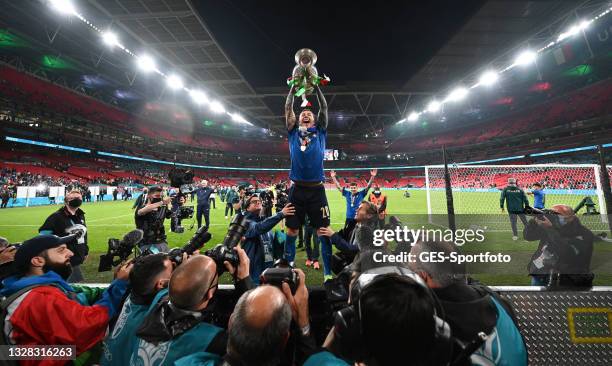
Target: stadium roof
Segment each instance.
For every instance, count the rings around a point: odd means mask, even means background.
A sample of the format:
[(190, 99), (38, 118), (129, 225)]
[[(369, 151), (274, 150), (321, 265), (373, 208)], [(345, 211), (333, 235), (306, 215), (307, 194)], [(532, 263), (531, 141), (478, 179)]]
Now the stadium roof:
[[(185, 0), (88, 0), (78, 3), (81, 12), (100, 26), (116, 30), (137, 53), (146, 51), (167, 68), (181, 74), (188, 83), (196, 83), (245, 116), (255, 124), (281, 131), (283, 127), (282, 107), (287, 90), (284, 80), (291, 70), (294, 50), (307, 45), (319, 53), (319, 70), (332, 76), (332, 85), (325, 90), (330, 108), (332, 138), (354, 141), (364, 140), (364, 133), (379, 133), (405, 116), (413, 105), (422, 104), (432, 95), (521, 42), (572, 9), (589, 1), (490, 1), (378, 2), (375, 9), (350, 2), (269, 2), (257, 2), (236, 0), (201, 2)], [(70, 22), (49, 11), (44, 0), (36, 1), (2, 1), (6, 10), (0, 17), (2, 26), (17, 32), (33, 43), (39, 51), (43, 50), (76, 63), (81, 71), (103, 76), (113, 84), (111, 88), (116, 96), (117, 87), (148, 101), (169, 98), (155, 79), (138, 76), (131, 60), (116, 52), (110, 52), (93, 32), (84, 31), (82, 25)], [(72, 70), (66, 70), (65, 78), (74, 77)], [(94, 91), (101, 99), (106, 95), (101, 91)], [(84, 86), (70, 84), (86, 92)], [(120, 106), (127, 106), (126, 101), (117, 101)], [(23, 58), (33, 56), (24, 50)]]

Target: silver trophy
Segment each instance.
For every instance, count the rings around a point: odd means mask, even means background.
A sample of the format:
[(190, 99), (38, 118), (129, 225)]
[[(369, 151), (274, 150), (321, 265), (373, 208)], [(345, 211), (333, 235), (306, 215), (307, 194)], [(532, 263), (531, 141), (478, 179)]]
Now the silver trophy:
[(317, 59), (316, 53), (312, 50), (307, 48), (304, 48), (297, 51), (295, 55), (295, 59), (296, 65), (293, 70), (292, 75), (288, 80), (288, 84), (292, 87), (295, 87), (295, 96), (302, 97), (302, 107), (311, 106), (310, 102), (307, 100), (307, 96), (314, 94), (314, 87), (317, 85), (327, 85), (329, 82), (329, 78), (325, 77), (319, 77), (318, 72), (315, 66)]

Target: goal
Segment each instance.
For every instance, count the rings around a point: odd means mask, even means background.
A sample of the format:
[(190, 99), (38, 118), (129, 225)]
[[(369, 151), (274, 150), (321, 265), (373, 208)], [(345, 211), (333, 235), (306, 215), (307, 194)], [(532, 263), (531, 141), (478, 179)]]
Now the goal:
[[(510, 230), (507, 215), (500, 212), (500, 192), (507, 184), (509, 178), (516, 178), (518, 186), (526, 192), (530, 192), (533, 184), (537, 182), (542, 185), (545, 195), (545, 207), (549, 208), (556, 204), (564, 204), (574, 208), (588, 196), (595, 205), (598, 214), (585, 215), (586, 206), (578, 212), (581, 222), (593, 230), (608, 230), (603, 194), (600, 184), (600, 166), (592, 164), (541, 164), (539, 165), (453, 165), (448, 167), (453, 195), (454, 213), (459, 221), (457, 225), (472, 225), (485, 226), (489, 229), (503, 231)], [(444, 176), (444, 166), (429, 166), (425, 167), (427, 210), (430, 223), (447, 227), (447, 206)], [(533, 205), (533, 196), (527, 195), (531, 207)]]

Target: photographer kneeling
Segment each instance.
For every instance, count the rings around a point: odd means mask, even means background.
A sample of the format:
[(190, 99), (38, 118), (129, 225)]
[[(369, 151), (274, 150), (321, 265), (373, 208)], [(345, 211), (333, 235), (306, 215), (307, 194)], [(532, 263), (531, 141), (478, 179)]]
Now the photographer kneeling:
[(523, 233), (525, 240), (530, 241), (539, 240), (539, 245), (528, 266), (529, 273), (532, 278), (532, 285), (547, 286), (580, 287), (591, 287), (594, 276), (590, 268), (591, 259), (593, 251), (594, 234), (587, 228), (581, 224), (578, 218), (570, 207), (566, 205), (556, 205), (551, 207), (551, 210), (530, 220)]
[[(223, 270), (217, 262), (206, 255), (194, 255), (178, 266), (171, 276), (169, 284), (169, 296), (161, 300), (158, 304), (151, 308), (137, 331), (137, 341), (132, 351), (130, 364), (144, 365), (155, 358), (157, 365), (171, 365), (178, 359), (199, 351), (203, 351), (220, 355), (225, 354), (227, 343), (227, 331), (203, 321), (203, 313), (209, 305), (217, 289), (219, 277)], [(238, 246), (233, 249), (238, 254), (239, 262), (237, 268), (228, 262), (223, 263), (226, 269), (236, 278), (235, 289), (239, 295), (253, 287), (249, 274), (249, 260), (244, 251)]]
[[(131, 264), (125, 264), (116, 271), (116, 278), (93, 305), (66, 282), (72, 271), (70, 260), (73, 254), (65, 245), (75, 239), (72, 235), (61, 238), (53, 235), (40, 235), (24, 242), (16, 252), (14, 263), (17, 274), (7, 278), (3, 281), (4, 288), (0, 291), (0, 295), (6, 297), (2, 304), (2, 310), (5, 315), (3, 332), (4, 344), (21, 345), (75, 345), (77, 357), (90, 349), (103, 339), (106, 334), (110, 320), (115, 316), (127, 287)], [(20, 365), (37, 364), (41, 361), (21, 361)], [(51, 364), (64, 364), (66, 361), (59, 361)]]
[(286, 217), (294, 214), (295, 210), (291, 204), (287, 204), (282, 210), (275, 215), (268, 218), (261, 216), (262, 206), (262, 199), (256, 195), (253, 195), (244, 199), (243, 205), (247, 213), (248, 227), (244, 235), (246, 239), (243, 246), (250, 260), (250, 273), (252, 281), (256, 284), (259, 284), (259, 278), (262, 272), (273, 265), (273, 252), (272, 247), (273, 243), (273, 235), (271, 231), (276, 225)]
[[(486, 286), (478, 285), (468, 285), (465, 273), (465, 265), (460, 265), (447, 261), (438, 262), (428, 261), (422, 261), (423, 258), (430, 258), (432, 253), (441, 253), (446, 258), (450, 258), (452, 253), (456, 253), (456, 247), (450, 242), (423, 242), (419, 241), (413, 246), (410, 254), (414, 255), (415, 261), (409, 263), (409, 268), (419, 275), (432, 291), (439, 301), (437, 302), (445, 321), (449, 323), (453, 336), (465, 345), (470, 345), (472, 352), (466, 355), (473, 365), (527, 365), (527, 351), (521, 335), (517, 326), (513, 310), (509, 303)], [(480, 336), (481, 331), (487, 337), (484, 341)]]
[(135, 218), (137, 228), (143, 231), (144, 235), (143, 239), (139, 245), (142, 252), (153, 248), (159, 252), (168, 252), (168, 245), (166, 241), (166, 235), (164, 225), (164, 220), (171, 217), (172, 213), (169, 207), (171, 200), (170, 196), (162, 199), (162, 188), (158, 186), (154, 186), (149, 189), (146, 200), (143, 207), (139, 207), (136, 211)]
[(131, 357), (131, 351), (135, 346), (137, 329), (141, 324), (151, 304), (156, 304), (162, 296), (166, 296), (168, 285), (174, 266), (167, 254), (159, 253), (136, 258), (129, 276), (131, 291), (124, 303), (116, 322), (110, 333), (104, 340), (104, 351), (100, 361), (100, 365), (128, 365)]

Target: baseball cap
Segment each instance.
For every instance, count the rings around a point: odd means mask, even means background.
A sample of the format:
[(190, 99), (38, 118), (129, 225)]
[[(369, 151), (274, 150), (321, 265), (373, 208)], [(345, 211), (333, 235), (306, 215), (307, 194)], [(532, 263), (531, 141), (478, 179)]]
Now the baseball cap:
[(17, 251), (15, 255), (14, 261), (16, 268), (24, 268), (28, 266), (32, 258), (39, 255), (42, 252), (48, 249), (55, 248), (70, 241), (75, 240), (73, 236), (60, 237), (53, 235), (40, 235), (31, 239), (24, 241), (21, 246)]

